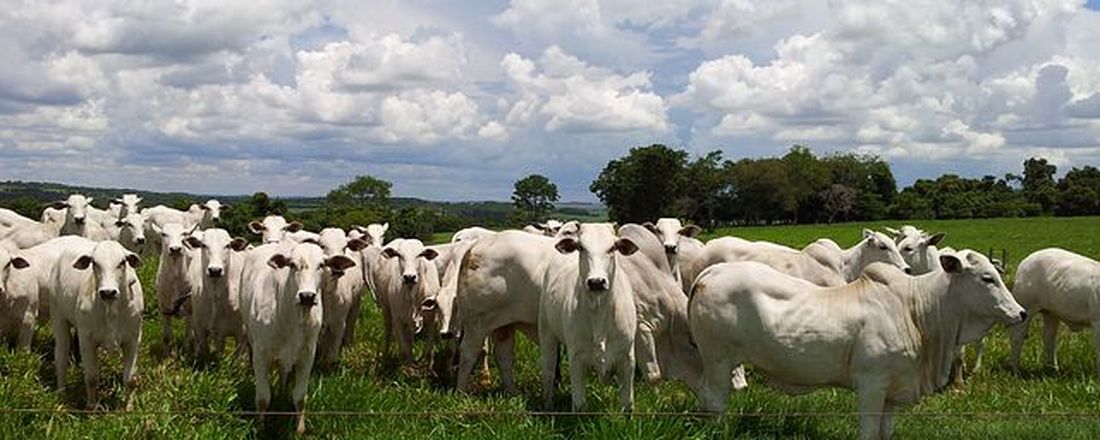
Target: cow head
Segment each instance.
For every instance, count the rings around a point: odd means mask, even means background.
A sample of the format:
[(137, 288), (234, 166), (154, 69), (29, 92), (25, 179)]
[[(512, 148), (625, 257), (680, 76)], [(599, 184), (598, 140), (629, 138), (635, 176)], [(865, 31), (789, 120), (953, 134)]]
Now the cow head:
[(200, 250), (201, 262), (205, 276), (213, 278), (221, 278), (227, 274), (230, 257), (230, 252), (241, 252), (246, 248), (248, 243), (243, 238), (231, 238), (228, 232), (222, 229), (212, 228), (203, 231), (202, 237), (190, 236), (185, 239), (185, 242), (190, 248)]
[(72, 194), (66, 200), (60, 201), (56, 201), (48, 205), (48, 206), (58, 210), (62, 209), (66, 210), (66, 220), (78, 225), (83, 225), (86, 221), (88, 217), (88, 209), (94, 199), (78, 194)]
[(1010, 325), (1022, 323), (1027, 315), (1023, 308), (1017, 303), (1006, 287), (996, 267), (982, 254), (969, 250), (963, 250), (954, 253), (946, 252), (940, 255), (939, 260), (944, 272), (950, 277), (950, 286), (948, 292), (961, 306), (969, 314), (980, 319), (970, 325), (964, 322), (964, 334), (960, 336), (960, 343), (972, 341), (982, 336), (991, 324), (998, 321)]
[(283, 240), (288, 232), (299, 232), (302, 228), (302, 224), (296, 221), (289, 222), (282, 216), (273, 215), (265, 217), (262, 221), (256, 220), (249, 223), (249, 228), (251, 232), (263, 236), (263, 243), (276, 243)]
[(357, 236), (353, 238), (359, 238), (365, 241), (370, 246), (381, 248), (384, 243), (384, 238), (389, 226), (388, 223), (381, 224), (373, 223), (368, 225), (367, 227), (357, 226), (352, 227)]
[(858, 246), (863, 246), (860, 250), (860, 256), (859, 267), (862, 269), (875, 262), (881, 262), (889, 264), (902, 269), (907, 273), (911, 271), (908, 265), (898, 251), (897, 246), (893, 240), (885, 234), (867, 229), (863, 229), (863, 239)]
[(161, 253), (162, 257), (178, 258), (183, 255), (184, 245), (184, 240), (192, 235), (196, 231), (198, 225), (188, 228), (178, 223), (167, 223), (162, 226), (158, 226), (154, 223), (150, 223), (151, 230), (160, 235), (162, 246)]
[[(357, 252), (367, 246), (366, 240), (359, 238), (349, 238), (342, 229), (336, 228), (325, 228), (320, 232), (318, 242), (322, 249), (326, 257), (337, 255), (346, 255), (346, 251)], [(342, 276), (345, 271), (330, 268), (330, 272), (335, 276)]]
[(909, 264), (914, 274), (921, 274), (931, 272), (936, 268), (934, 251), (930, 248), (938, 245), (946, 235), (942, 233), (930, 234), (912, 226), (906, 225), (899, 230), (887, 229), (888, 232), (892, 231), (900, 253), (905, 261)]
[(681, 236), (694, 238), (702, 229), (694, 225), (683, 226), (679, 220), (674, 218), (660, 218), (656, 224), (647, 222), (642, 225), (655, 234), (661, 242), (667, 254), (676, 254), (678, 251), (678, 246)]
[(305, 308), (311, 308), (320, 305), (321, 298), (319, 293), (321, 285), (322, 275), (326, 268), (342, 271), (354, 266), (354, 261), (345, 255), (325, 256), (320, 246), (313, 243), (297, 243), (287, 251), (274, 254), (269, 258), (268, 265), (276, 270), (286, 268), (290, 270), (287, 286), (284, 294), (291, 297), (284, 298)]
[(438, 256), (438, 252), (430, 248), (426, 248), (420, 240), (414, 239), (397, 239), (386, 245), (382, 251), (382, 256), (389, 259), (398, 259), (402, 283), (406, 285), (414, 285), (420, 282), (420, 276), (421, 260), (426, 261), (430, 261)]
[(144, 230), (144, 220), (141, 215), (135, 211), (131, 211), (130, 213), (115, 221), (115, 226), (129, 233), (133, 244), (141, 246), (146, 242), (146, 238)]
[(532, 223), (531, 226), (546, 236), (553, 237), (557, 236), (564, 223), (555, 219), (549, 219), (545, 222), (537, 223)]
[(139, 212), (138, 206), (142, 200), (140, 197), (135, 194), (125, 194), (118, 198), (114, 199), (111, 203), (121, 205), (120, 217), (124, 217), (130, 214), (134, 214)]
[(638, 250), (634, 242), (627, 238), (617, 238), (613, 224), (601, 224), (580, 224), (576, 236), (560, 238), (555, 246), (561, 254), (579, 253), (579, 263), (580, 275), (584, 280), (585, 285), (590, 292), (604, 292), (610, 289), (613, 284), (616, 270), (615, 257), (616, 252), (627, 257)]
[(205, 216), (209, 217), (211, 221), (216, 223), (220, 222), (221, 209), (229, 209), (230, 205), (221, 203), (215, 199), (211, 199), (199, 206), (199, 208), (205, 212)]
[(0, 245), (0, 296), (6, 293), (8, 279), (12, 270), (22, 270), (27, 268), (31, 265), (26, 259), (18, 255), (14, 255), (4, 247)]
[(91, 253), (79, 256), (74, 263), (72, 267), (78, 270), (92, 270), (95, 289), (98, 299), (110, 303), (115, 301), (120, 295), (129, 294), (131, 283), (138, 282), (133, 270), (141, 266), (141, 260), (138, 255), (125, 249), (122, 245), (114, 241), (104, 241), (96, 244)]

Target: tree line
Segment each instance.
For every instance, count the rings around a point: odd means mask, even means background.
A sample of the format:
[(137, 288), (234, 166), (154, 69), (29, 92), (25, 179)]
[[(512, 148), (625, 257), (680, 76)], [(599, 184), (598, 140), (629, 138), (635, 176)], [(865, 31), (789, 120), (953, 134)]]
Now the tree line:
[(589, 188), (607, 206), (611, 220), (622, 222), (641, 222), (663, 217), (681, 217), (708, 228), (734, 224), (816, 223), (894, 219), (945, 219), (1055, 215), (1100, 215), (1100, 170), (1091, 166), (1070, 169), (1062, 179), (1054, 179), (1058, 168), (1041, 157), (1025, 160), (1022, 175), (1011, 174), (970, 178), (947, 173), (935, 179), (921, 179), (899, 191), (889, 164), (877, 156), (854, 153), (840, 153), (818, 156), (806, 147), (795, 145), (782, 157), (725, 159), (718, 150), (692, 159), (686, 151), (658, 144), (631, 149), (626, 156), (610, 161)]

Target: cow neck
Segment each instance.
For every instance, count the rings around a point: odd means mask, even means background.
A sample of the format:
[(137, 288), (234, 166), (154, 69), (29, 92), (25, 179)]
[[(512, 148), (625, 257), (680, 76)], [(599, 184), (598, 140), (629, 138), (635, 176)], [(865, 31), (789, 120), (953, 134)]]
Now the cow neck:
[(916, 328), (919, 343), (918, 356), (921, 395), (936, 391), (948, 385), (962, 323), (961, 309), (954, 295), (950, 294), (951, 278), (946, 272), (938, 271), (917, 277), (906, 277), (907, 288), (906, 297), (911, 319)]
[(841, 257), (842, 271), (846, 282), (851, 282), (859, 278), (863, 270), (863, 253), (865, 250), (865, 244), (868, 239), (863, 239), (853, 246), (847, 249), (841, 249)]

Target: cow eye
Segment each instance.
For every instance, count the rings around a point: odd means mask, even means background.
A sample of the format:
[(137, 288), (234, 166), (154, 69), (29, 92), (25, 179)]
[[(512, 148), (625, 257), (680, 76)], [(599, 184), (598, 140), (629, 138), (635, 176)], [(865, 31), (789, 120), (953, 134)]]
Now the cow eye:
[(887, 246), (883, 244), (884, 245), (879, 245), (879, 249), (882, 250), (887, 250), (888, 248)]
[(907, 246), (903, 248), (904, 251), (908, 253), (913, 251), (913, 248), (911, 246)]
[(982, 281), (990, 284), (994, 284), (996, 281), (995, 277), (991, 275), (987, 274), (982, 277)]

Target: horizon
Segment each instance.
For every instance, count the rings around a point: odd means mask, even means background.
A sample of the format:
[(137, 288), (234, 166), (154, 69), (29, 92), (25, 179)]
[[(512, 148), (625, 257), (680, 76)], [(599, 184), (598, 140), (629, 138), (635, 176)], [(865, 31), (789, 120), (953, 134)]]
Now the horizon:
[(765, 4), (728, 0), (677, 1), (658, 4), (600, 0), (573, 0), (566, 6), (547, 0), (497, 0), (458, 5), (432, 0), (357, 3), (340, 0), (302, 3), (273, 1), (259, 5), (150, 3), (138, 7), (114, 2), (23, 3), (0, 15), (0, 53), (10, 65), (0, 76), (0, 180), (51, 182), (69, 185), (243, 197), (259, 191), (281, 198), (316, 197), (362, 173), (392, 182), (394, 196), (449, 202), (508, 201), (514, 180), (536, 172), (557, 183), (563, 200), (598, 204), (588, 186), (608, 161), (623, 156), (632, 147), (661, 143), (699, 155), (717, 149), (728, 159), (781, 155), (798, 143), (819, 154), (854, 152), (880, 155), (890, 165), (900, 188), (950, 172), (967, 178), (1020, 172), (1027, 157), (1045, 157), (1063, 174), (1072, 167), (1100, 164), (1100, 24), (1100, 0), (1007, 2), (993, 6), (928, 0), (899, 3), (783, 0)]

